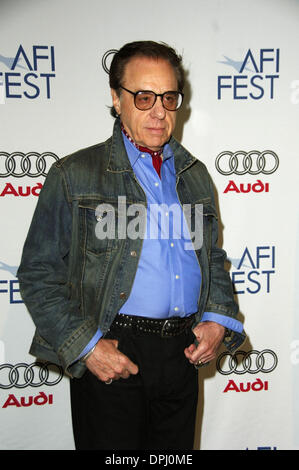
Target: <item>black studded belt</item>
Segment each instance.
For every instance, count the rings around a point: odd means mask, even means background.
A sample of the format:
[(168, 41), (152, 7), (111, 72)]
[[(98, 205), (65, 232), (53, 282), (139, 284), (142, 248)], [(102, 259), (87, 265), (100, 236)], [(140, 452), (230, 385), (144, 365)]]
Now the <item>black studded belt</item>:
[(122, 314), (118, 314), (115, 319), (110, 329), (115, 327), (128, 328), (136, 329), (134, 330), (143, 333), (156, 334), (162, 337), (168, 337), (177, 336), (184, 332), (188, 328), (194, 323), (195, 319), (195, 313), (189, 316), (184, 318), (180, 317), (172, 317), (165, 319), (156, 319), (139, 316)]

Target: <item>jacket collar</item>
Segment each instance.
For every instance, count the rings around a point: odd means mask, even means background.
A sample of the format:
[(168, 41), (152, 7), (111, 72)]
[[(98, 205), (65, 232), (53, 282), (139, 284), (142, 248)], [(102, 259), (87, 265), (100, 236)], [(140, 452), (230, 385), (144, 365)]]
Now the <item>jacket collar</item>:
[[(112, 140), (110, 150), (107, 171), (114, 172), (122, 172), (126, 171), (133, 172), (133, 170), (127, 154), (123, 140), (120, 123), (120, 119), (116, 118), (113, 130)], [(198, 160), (190, 154), (174, 137), (171, 137), (169, 144), (174, 154), (176, 174), (178, 175), (184, 171)]]
[(199, 161), (194, 157), (192, 156), (188, 150), (184, 147), (173, 137), (170, 138), (169, 144), (174, 154), (175, 167), (176, 173), (177, 176), (188, 168), (196, 162)]
[(120, 119), (116, 118), (114, 125), (112, 137), (112, 143), (110, 138), (109, 140), (111, 143), (109, 154), (109, 158), (107, 167), (107, 171), (116, 172), (130, 171), (133, 172), (124, 144), (121, 129), (120, 123)]

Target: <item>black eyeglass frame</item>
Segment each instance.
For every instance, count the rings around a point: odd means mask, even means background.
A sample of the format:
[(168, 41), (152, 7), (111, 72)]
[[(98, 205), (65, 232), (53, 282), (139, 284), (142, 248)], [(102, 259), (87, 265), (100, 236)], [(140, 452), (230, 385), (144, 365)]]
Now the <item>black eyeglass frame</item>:
[[(134, 96), (134, 102), (135, 106), (138, 110), (145, 111), (151, 109), (152, 109), (156, 102), (157, 98), (157, 97), (161, 97), (161, 101), (164, 108), (169, 111), (177, 111), (181, 106), (183, 102), (184, 96), (185, 95), (181, 92), (177, 91), (167, 91), (161, 94), (156, 93), (151, 90), (139, 90), (136, 92), (134, 92), (120, 85), (120, 88), (128, 92)], [(143, 109), (139, 108), (136, 104), (136, 96), (141, 93), (150, 93), (154, 95), (155, 99), (153, 103), (149, 108)], [(179, 106), (175, 109), (170, 109), (166, 107), (163, 101), (164, 94), (165, 95), (169, 93), (172, 93), (177, 94), (181, 96), (181, 102)]]

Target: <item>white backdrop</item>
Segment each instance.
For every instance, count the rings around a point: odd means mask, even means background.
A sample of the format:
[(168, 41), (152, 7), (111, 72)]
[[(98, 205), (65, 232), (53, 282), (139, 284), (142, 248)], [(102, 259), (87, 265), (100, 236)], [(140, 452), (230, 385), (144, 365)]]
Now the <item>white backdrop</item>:
[(0, 449), (73, 449), (68, 381), (55, 366), (34, 366), (35, 358), (27, 354), (35, 328), (19, 295), (16, 274), (24, 242), (41, 185), (52, 161), (78, 149), (104, 140), (110, 135), (113, 121), (109, 114), (110, 96), (107, 75), (102, 66), (102, 59), (106, 52), (134, 40), (150, 39), (169, 43), (183, 55), (189, 83), (186, 89), (186, 108), (181, 112), (176, 135), (189, 150), (206, 164), (214, 180), (221, 220), (221, 243), (229, 256), (228, 263), (248, 339), (234, 359), (221, 350), (217, 361), (201, 371), (199, 385), (201, 398), (198, 410), (196, 448), (205, 450), (224, 449), (242, 450), (275, 449), (299, 449), (298, 369), (299, 357), (299, 323), (295, 306), (298, 301), (299, 228), (297, 211), (298, 185), (299, 38), (299, 0), (163, 0), (152, 0), (149, 4), (134, 0), (107, 2), (100, 0), (25, 0), (0, 0), (0, 193), (1, 215), (0, 252)]

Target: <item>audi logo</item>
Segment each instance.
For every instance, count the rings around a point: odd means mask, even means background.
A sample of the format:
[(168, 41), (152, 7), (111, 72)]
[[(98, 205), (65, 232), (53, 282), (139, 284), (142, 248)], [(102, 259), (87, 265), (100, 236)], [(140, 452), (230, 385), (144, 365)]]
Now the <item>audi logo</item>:
[[(247, 352), (240, 350), (233, 354), (226, 352), (222, 353), (218, 358), (216, 364), (217, 370), (223, 375), (228, 375), (234, 373), (240, 375), (244, 374), (247, 372), (251, 374), (255, 374), (259, 372), (266, 373), (272, 372), (276, 367), (278, 363), (277, 355), (271, 349), (266, 349), (261, 351), (254, 350)], [(225, 359), (229, 357), (227, 365), (225, 363)]]
[(113, 55), (119, 51), (115, 49), (112, 49), (105, 52), (102, 58), (102, 66), (105, 72), (108, 74), (110, 73), (110, 66), (108, 66), (107, 61), (110, 55)]
[(274, 173), (277, 169), (279, 165), (279, 160), (277, 155), (275, 152), (268, 150), (261, 152), (254, 150), (249, 152), (239, 150), (235, 152), (227, 151), (223, 151), (217, 156), (215, 164), (217, 171), (223, 175), (229, 175), (233, 174), (240, 175), (248, 174), (253, 175), (261, 174), (268, 175)]
[(21, 152), (15, 152), (11, 154), (4, 152), (0, 152), (0, 177), (3, 178), (11, 176), (13, 177), (20, 178), (24, 176), (28, 176), (34, 178), (42, 176), (46, 177), (51, 165), (52, 165), (53, 161), (58, 161), (59, 159), (53, 152), (45, 152), (41, 154), (36, 152), (30, 152), (25, 154)]
[(48, 362), (44, 363), (35, 362), (29, 365), (25, 363), (19, 363), (15, 365), (9, 364), (4, 364), (0, 365), (0, 388), (4, 389), (8, 389), (15, 387), (20, 389), (28, 386), (37, 387), (44, 385), (49, 386), (53, 386), (57, 384), (62, 380), (63, 374), (63, 370), (60, 366)]

